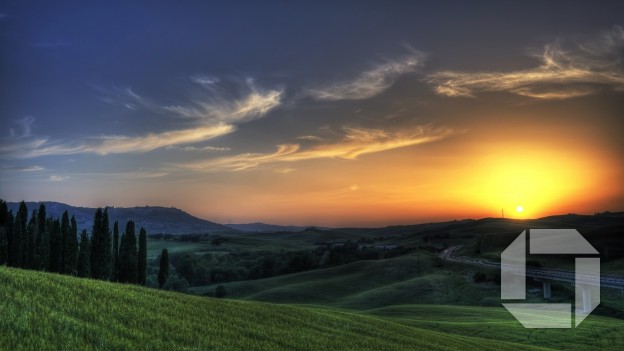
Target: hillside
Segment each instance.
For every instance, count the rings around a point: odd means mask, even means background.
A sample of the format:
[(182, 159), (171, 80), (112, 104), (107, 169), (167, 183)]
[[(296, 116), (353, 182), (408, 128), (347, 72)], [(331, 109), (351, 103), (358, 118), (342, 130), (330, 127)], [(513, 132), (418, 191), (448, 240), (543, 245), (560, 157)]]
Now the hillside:
[(441, 333), (403, 325), (380, 318), (333, 310), (252, 302), (224, 300), (192, 296), (127, 285), (0, 267), (0, 349), (15, 350), (66, 350), (119, 349), (145, 350), (152, 349), (185, 350), (211, 349), (228, 350), (411, 350), (419, 349), (438, 350), (538, 350), (530, 346), (472, 337)]
[[(137, 228), (144, 227), (149, 234), (172, 234), (209, 233), (234, 231), (230, 228), (219, 224), (195, 217), (179, 209), (155, 206), (148, 206), (144, 207), (131, 207), (127, 208), (119, 207), (113, 207), (109, 208), (109, 218), (111, 226), (117, 220), (123, 227), (128, 220), (132, 219), (136, 224)], [(60, 217), (66, 209), (70, 215), (75, 215), (78, 224), (79, 230), (86, 229), (89, 233), (93, 224), (93, 217), (97, 208), (82, 207), (78, 207), (56, 202), (45, 202), (47, 216)], [(26, 202), (29, 212), (39, 208), (39, 203), (35, 202)], [(9, 202), (8, 207), (15, 213), (19, 206), (19, 202)]]
[(257, 232), (261, 233), (268, 232), (296, 232), (301, 231), (306, 229), (306, 227), (296, 226), (285, 226), (269, 224), (257, 222), (256, 223), (236, 224), (226, 224), (227, 227), (237, 230), (247, 232)]

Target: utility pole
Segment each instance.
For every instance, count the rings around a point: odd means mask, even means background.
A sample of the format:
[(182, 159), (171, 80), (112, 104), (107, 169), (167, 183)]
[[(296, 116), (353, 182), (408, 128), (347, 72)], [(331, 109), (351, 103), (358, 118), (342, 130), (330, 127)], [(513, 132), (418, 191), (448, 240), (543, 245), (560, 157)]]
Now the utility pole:
[(501, 209), (502, 218), (504, 219), (505, 218), (504, 213), (504, 209)]

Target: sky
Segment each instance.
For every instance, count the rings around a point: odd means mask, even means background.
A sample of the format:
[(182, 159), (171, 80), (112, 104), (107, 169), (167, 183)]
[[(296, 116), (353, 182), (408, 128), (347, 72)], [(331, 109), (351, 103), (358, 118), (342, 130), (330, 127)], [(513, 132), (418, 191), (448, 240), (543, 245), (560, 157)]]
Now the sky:
[(278, 224), (337, 226), (376, 226), (483, 217), (534, 218), (553, 214), (624, 210), (624, 2), (612, 1), (214, 1), (3, 1), (0, 8), (0, 196), (7, 201), (57, 201), (79, 206), (175, 206), (199, 217), (222, 223), (268, 222)]

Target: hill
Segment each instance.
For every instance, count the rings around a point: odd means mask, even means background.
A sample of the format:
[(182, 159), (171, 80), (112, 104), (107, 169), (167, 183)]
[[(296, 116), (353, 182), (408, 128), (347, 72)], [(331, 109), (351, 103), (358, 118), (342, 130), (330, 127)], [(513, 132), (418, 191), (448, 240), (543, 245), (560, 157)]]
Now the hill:
[(256, 223), (238, 224), (226, 224), (225, 226), (239, 231), (248, 232), (257, 232), (261, 233), (268, 232), (295, 232), (302, 231), (306, 229), (306, 227), (298, 226), (285, 226), (269, 224), (257, 222)]
[(117, 349), (148, 350), (156, 349), (189, 350), (207, 349), (230, 350), (411, 350), (419, 349), (436, 350), (534, 350), (543, 349), (519, 344), (437, 332), (400, 324), (389, 320), (348, 312), (319, 308), (279, 305), (256, 302), (221, 300), (186, 295), (128, 285), (83, 279), (53, 274), (0, 267), (0, 349), (15, 350), (66, 350)]
[[(232, 232), (231, 228), (209, 221), (195, 217), (179, 209), (155, 206), (147, 206), (143, 207), (109, 207), (109, 218), (111, 226), (117, 220), (123, 228), (128, 220), (133, 219), (137, 228), (144, 227), (149, 234), (172, 234), (176, 235), (183, 234), (201, 233)], [(47, 216), (60, 217), (65, 210), (76, 217), (79, 230), (86, 229), (89, 233), (93, 224), (93, 218), (97, 208), (82, 207), (78, 207), (56, 202), (43, 202), (46, 207)], [(29, 212), (39, 208), (39, 202), (26, 202)], [(15, 213), (19, 206), (19, 202), (9, 202), (8, 207)]]

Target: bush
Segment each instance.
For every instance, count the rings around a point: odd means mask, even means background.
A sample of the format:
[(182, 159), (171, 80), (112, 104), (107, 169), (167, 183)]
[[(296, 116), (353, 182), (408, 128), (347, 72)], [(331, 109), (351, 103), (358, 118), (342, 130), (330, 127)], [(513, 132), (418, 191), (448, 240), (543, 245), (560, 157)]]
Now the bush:
[(484, 273), (480, 271), (477, 271), (473, 276), (473, 281), (477, 283), (481, 283), (487, 281), (487, 275)]
[(220, 285), (216, 287), (215, 292), (215, 297), (218, 298), (222, 298), (226, 296), (227, 294), (227, 292), (225, 286), (221, 285)]

